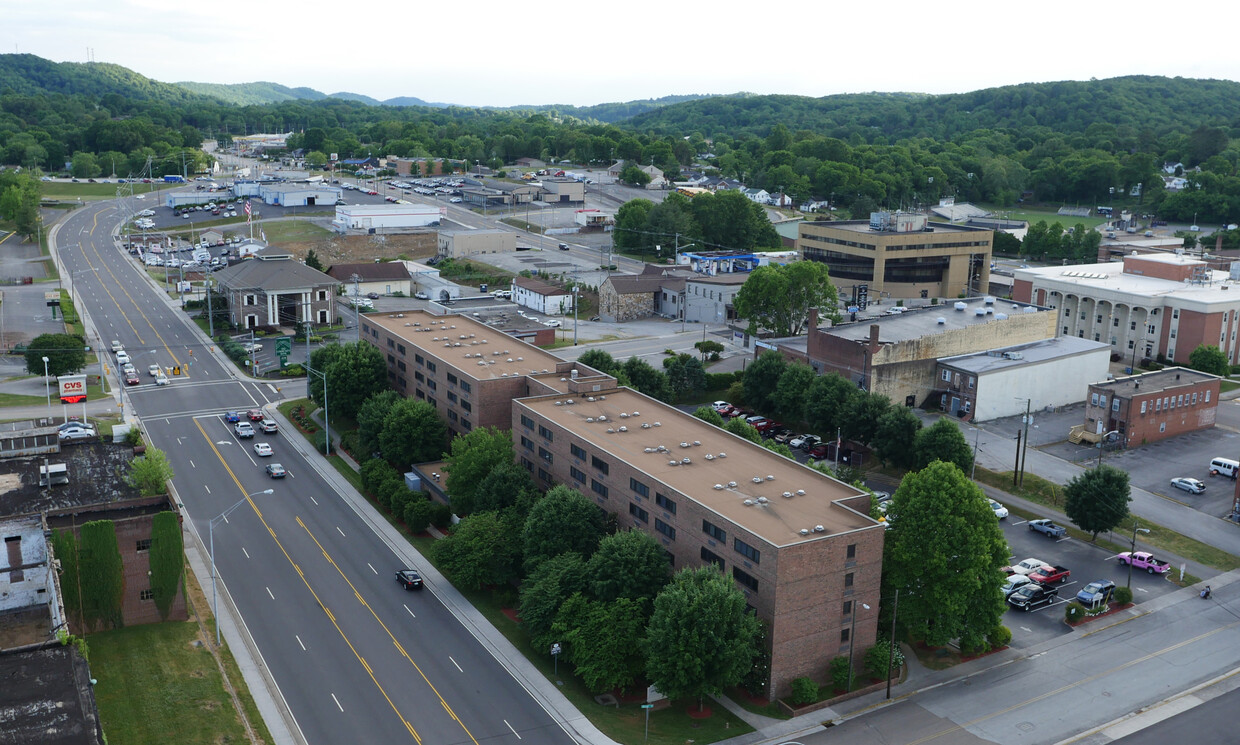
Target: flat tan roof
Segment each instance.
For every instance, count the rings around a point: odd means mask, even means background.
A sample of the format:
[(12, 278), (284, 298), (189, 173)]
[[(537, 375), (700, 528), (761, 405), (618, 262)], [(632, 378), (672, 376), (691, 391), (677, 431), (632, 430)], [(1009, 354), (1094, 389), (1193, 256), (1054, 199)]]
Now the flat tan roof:
[[(619, 388), (594, 397), (573, 397), (571, 405), (560, 395), (521, 399), (518, 403), (570, 431), (600, 450), (633, 466), (673, 490), (684, 494), (774, 545), (785, 546), (813, 540), (832, 534), (878, 526), (876, 521), (831, 502), (865, 493), (628, 388)], [(690, 464), (679, 464), (688, 457)], [(815, 533), (817, 525), (825, 529)]]
[(465, 374), (479, 380), (494, 379), (555, 372), (564, 361), (539, 348), (521, 341), (467, 316), (454, 314), (438, 316), (419, 309), (394, 313), (370, 313), (363, 316), (366, 322), (373, 324), (404, 340), (412, 347), (417, 347), (455, 366)]

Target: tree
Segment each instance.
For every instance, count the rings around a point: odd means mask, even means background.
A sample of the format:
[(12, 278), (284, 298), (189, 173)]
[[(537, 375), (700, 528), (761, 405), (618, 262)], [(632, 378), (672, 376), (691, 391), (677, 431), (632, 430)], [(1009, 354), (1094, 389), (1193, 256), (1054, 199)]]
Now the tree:
[(579, 593), (569, 598), (560, 608), (553, 626), (553, 636), (564, 640), (568, 658), (589, 690), (595, 694), (628, 686), (641, 675), (645, 663), (640, 642), (644, 632), (647, 618), (645, 601), (622, 598), (608, 602), (592, 601)]
[(774, 411), (786, 420), (803, 420), (805, 411), (806, 396), (811, 388), (814, 378), (818, 376), (811, 367), (802, 363), (794, 363), (786, 367), (776, 386), (773, 397)]
[(637, 530), (626, 530), (604, 537), (587, 563), (591, 594), (594, 599), (607, 602), (620, 598), (653, 600), (669, 580), (671, 567), (663, 546), (650, 534)]
[(503, 584), (518, 578), (521, 561), (520, 536), (514, 526), (497, 512), (482, 512), (464, 517), (445, 538), (436, 543), (433, 550), (441, 568), (457, 583), (469, 589), (479, 589), (487, 585)]
[(310, 249), (306, 256), (305, 262), (306, 266), (321, 272), (326, 271), (314, 250)]
[(427, 402), (410, 398), (403, 398), (392, 406), (384, 420), (379, 438), (380, 449), (384, 458), (402, 469), (414, 464), (437, 460), (442, 456), (447, 438), (447, 428), (435, 409)]
[(593, 502), (578, 492), (566, 486), (559, 485), (554, 487), (530, 509), (521, 533), (521, 541), (525, 553), (526, 571), (530, 572), (548, 558), (567, 552), (575, 552), (587, 558), (592, 555), (604, 533), (604, 514)]
[(718, 342), (711, 340), (705, 340), (694, 343), (694, 347), (701, 353), (703, 361), (709, 358), (716, 361), (725, 349), (724, 345)]
[(167, 482), (174, 478), (174, 471), (165, 454), (162, 450), (149, 447), (145, 454), (134, 458), (129, 465), (129, 472), (126, 478), (127, 483), (138, 490), (142, 496), (157, 496), (167, 493)]
[(745, 421), (744, 417), (730, 418), (724, 425), (724, 429), (729, 432), (753, 443), (757, 444), (761, 444), (761, 436), (757, 429)]
[(616, 215), (613, 236), (616, 248), (623, 250), (636, 250), (647, 246), (650, 242), (646, 232), (649, 215), (654, 206), (653, 202), (647, 199), (638, 198), (629, 201), (619, 207)]
[(850, 407), (851, 399), (863, 393), (856, 385), (836, 373), (832, 372), (817, 377), (813, 382), (807, 397), (807, 421), (816, 431), (829, 434), (835, 432), (842, 427)]
[(42, 357), (48, 357), (46, 372), (53, 377), (75, 373), (84, 369), (86, 365), (85, 342), (80, 336), (66, 334), (42, 334), (30, 342), (25, 353), (26, 371), (32, 375), (42, 376), (46, 373)]
[(722, 575), (713, 565), (679, 571), (656, 598), (644, 645), (647, 676), (658, 689), (671, 699), (696, 698), (718, 694), (740, 682), (758, 655), (757, 642), (761, 633), (760, 621), (747, 610), (745, 598), (731, 580)]
[(943, 646), (955, 638), (964, 646), (976, 648), (984, 643), (987, 634), (1000, 623), (1005, 604), (1000, 589), (1004, 577), (999, 568), (1008, 562), (1009, 548), (985, 496), (953, 463), (937, 461), (923, 469), (906, 475), (886, 511), (892, 528), (886, 533), (883, 567), (884, 596), (900, 592), (899, 619), (914, 637), (932, 646)]
[(964, 473), (971, 473), (973, 462), (972, 448), (955, 422), (946, 418), (941, 418), (932, 425), (917, 432), (913, 445), (917, 468), (923, 468), (936, 460), (953, 463)]
[(747, 369), (743, 379), (745, 399), (748, 405), (760, 412), (771, 412), (774, 408), (774, 394), (787, 366), (786, 362), (779, 352), (769, 350), (764, 352)]
[(1111, 530), (1122, 523), (1128, 516), (1128, 505), (1131, 500), (1129, 478), (1126, 472), (1106, 464), (1083, 472), (1069, 481), (1064, 490), (1065, 514), (1080, 529), (1091, 534), (1093, 541), (1102, 532)]
[(474, 493), (474, 511), (502, 510), (515, 505), (522, 507), (520, 515), (523, 521), (530, 507), (541, 496), (531, 474), (522, 466), (514, 462), (508, 462), (497, 466), (484, 477)]
[(605, 374), (613, 375), (620, 367), (620, 363), (613, 358), (609, 353), (604, 350), (598, 349), (591, 349), (582, 354), (577, 361), (581, 364), (589, 367)]
[(896, 467), (906, 469), (914, 467), (917, 461), (915, 454), (914, 442), (922, 427), (922, 423), (913, 411), (905, 407), (893, 407), (881, 416), (871, 444), (880, 460)]
[(445, 485), (454, 511), (459, 515), (471, 514), (476, 508), (475, 497), (483, 480), (496, 468), (514, 462), (515, 457), (510, 435), (494, 427), (482, 427), (453, 439), (445, 466), (447, 477)]
[(704, 369), (700, 360), (688, 354), (682, 354), (664, 358), (663, 364), (670, 394), (674, 398), (678, 398), (704, 390), (706, 385), (706, 378)]
[(637, 186), (645, 186), (651, 182), (651, 176), (636, 165), (631, 164), (625, 166), (621, 171), (618, 178), (623, 182)]
[(322, 407), (324, 400), (324, 385), (328, 393), (328, 402), (331, 414), (340, 415), (347, 419), (353, 419), (365, 401), (372, 396), (387, 389), (386, 365), (382, 354), (375, 346), (362, 342), (339, 345), (335, 344), (322, 347), (310, 354), (310, 365), (313, 370), (323, 373), (324, 377), (311, 376), (309, 387), (310, 398)]
[(693, 416), (713, 425), (720, 427), (724, 427), (725, 423), (722, 416), (710, 406), (700, 406), (693, 412)]
[(357, 430), (357, 456), (364, 459), (380, 455), (379, 437), (383, 429), (384, 420), (389, 412), (403, 397), (394, 390), (386, 390), (372, 396), (363, 403), (356, 416)]
[(839, 320), (837, 291), (831, 283), (826, 265), (816, 261), (801, 261), (783, 265), (768, 265), (755, 269), (736, 295), (734, 305), (737, 315), (749, 321), (749, 333), (754, 334), (760, 329), (766, 329), (778, 336), (798, 335), (806, 327), (811, 310), (816, 310), (823, 319)]
[(1217, 346), (1209, 345), (1199, 345), (1190, 354), (1188, 364), (1190, 368), (1225, 378), (1229, 375), (1230, 367), (1226, 354)]
[(520, 592), (520, 612), (521, 624), (537, 648), (548, 647), (553, 640), (547, 636), (551, 631), (559, 608), (566, 599), (577, 593), (585, 591), (587, 587), (587, 564), (578, 553), (568, 552), (545, 560), (523, 581)]
[(667, 376), (639, 357), (633, 356), (619, 368), (624, 372), (633, 388), (644, 394), (663, 401), (670, 401), (672, 397), (672, 392), (668, 384)]
[(868, 444), (872, 442), (877, 431), (878, 423), (890, 407), (890, 401), (884, 395), (860, 391), (849, 397), (844, 413), (841, 429), (843, 438), (857, 442)]

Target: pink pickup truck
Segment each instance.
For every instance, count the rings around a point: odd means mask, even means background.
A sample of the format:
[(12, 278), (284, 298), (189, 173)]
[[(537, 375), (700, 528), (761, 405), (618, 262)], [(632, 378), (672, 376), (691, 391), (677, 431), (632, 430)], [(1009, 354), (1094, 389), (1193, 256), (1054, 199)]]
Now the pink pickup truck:
[(1158, 559), (1148, 552), (1124, 552), (1117, 555), (1117, 559), (1121, 565), (1130, 565), (1135, 569), (1144, 569), (1150, 574), (1162, 574), (1167, 572), (1172, 568), (1168, 562)]

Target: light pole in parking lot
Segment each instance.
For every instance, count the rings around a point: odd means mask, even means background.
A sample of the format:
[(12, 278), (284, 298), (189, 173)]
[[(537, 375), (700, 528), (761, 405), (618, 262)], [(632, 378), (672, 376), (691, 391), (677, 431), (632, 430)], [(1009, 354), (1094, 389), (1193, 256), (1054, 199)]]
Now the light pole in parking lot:
[(221, 636), (216, 588), (216, 568), (213, 545), (213, 530), (216, 523), (227, 520), (227, 516), (243, 504), (247, 503), (251, 497), (261, 495), (269, 495), (273, 493), (274, 489), (267, 489), (262, 491), (247, 495), (214, 518), (209, 523), (209, 547), (211, 562), (212, 596), (212, 610), (215, 617), (217, 632), (217, 648), (221, 643)]
[(1135, 543), (1137, 532), (1147, 534), (1151, 533), (1149, 529), (1139, 528), (1136, 520), (1134, 518), (1133, 532), (1131, 540), (1128, 565), (1128, 574), (1126, 587), (1131, 588), (1132, 566), (1132, 558), (1135, 551)]
[(1098, 454), (1098, 460), (1095, 466), (1095, 469), (1099, 468), (1102, 464), (1104, 447), (1109, 437), (1116, 434), (1119, 434), (1119, 430), (1114, 430), (1102, 434), (1098, 444), (1099, 451)]
[(50, 376), (48, 371), (49, 359), (47, 356), (43, 356), (42, 359), (45, 369), (45, 387), (47, 399), (48, 415), (49, 421), (52, 415), (52, 411), (50, 401)]

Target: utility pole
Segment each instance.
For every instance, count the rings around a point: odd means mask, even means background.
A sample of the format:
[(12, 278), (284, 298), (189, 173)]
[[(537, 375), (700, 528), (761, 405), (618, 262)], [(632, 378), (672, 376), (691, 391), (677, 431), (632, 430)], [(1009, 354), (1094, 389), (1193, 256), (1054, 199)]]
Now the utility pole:
[(1026, 398), (1027, 405), (1024, 424), (1024, 439), (1023, 448), (1020, 461), (1020, 474), (1019, 485), (1023, 486), (1023, 479), (1027, 458), (1027, 452), (1029, 436), (1028, 432), (1031, 419), (1031, 399)]
[(1020, 430), (1018, 430), (1016, 436), (1016, 455), (1013, 472), (1013, 487), (1017, 486), (1018, 482), (1020, 462), (1020, 455), (1022, 439)]

